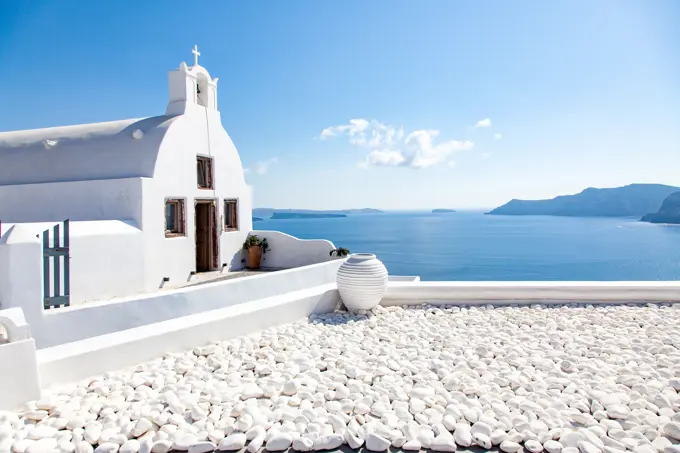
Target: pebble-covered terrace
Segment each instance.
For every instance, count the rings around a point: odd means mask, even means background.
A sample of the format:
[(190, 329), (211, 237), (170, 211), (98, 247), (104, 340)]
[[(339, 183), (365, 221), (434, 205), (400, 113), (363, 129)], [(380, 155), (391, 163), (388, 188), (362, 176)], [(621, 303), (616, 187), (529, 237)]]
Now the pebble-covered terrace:
[(335, 312), (177, 354), (169, 354), (147, 363), (50, 390), (39, 400), (18, 411), (0, 413), (0, 452), (24, 453), (145, 453), (233, 451), (334, 450), (344, 448), (451, 451), (470, 448), (553, 453), (680, 453), (680, 304), (602, 305), (568, 304), (564, 305), (464, 306), (379, 307), (372, 312), (360, 314)]

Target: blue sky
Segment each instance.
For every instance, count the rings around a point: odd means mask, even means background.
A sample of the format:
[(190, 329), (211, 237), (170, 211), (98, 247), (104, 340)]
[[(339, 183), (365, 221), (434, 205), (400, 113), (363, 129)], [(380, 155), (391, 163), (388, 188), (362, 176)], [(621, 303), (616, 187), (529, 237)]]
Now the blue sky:
[(200, 61), (219, 80), (218, 93), (223, 123), (238, 148), (255, 192), (256, 207), (425, 209), (438, 207), (465, 208), (496, 206), (514, 198), (541, 198), (576, 192), (588, 186), (609, 187), (635, 182), (654, 182), (680, 185), (680, 14), (680, 3), (674, 0), (434, 1), (219, 1), (78, 2), (58, 1), (0, 2), (1, 131), (151, 116), (164, 112), (167, 100), (167, 71), (192, 60), (191, 48), (197, 43), (202, 54)]

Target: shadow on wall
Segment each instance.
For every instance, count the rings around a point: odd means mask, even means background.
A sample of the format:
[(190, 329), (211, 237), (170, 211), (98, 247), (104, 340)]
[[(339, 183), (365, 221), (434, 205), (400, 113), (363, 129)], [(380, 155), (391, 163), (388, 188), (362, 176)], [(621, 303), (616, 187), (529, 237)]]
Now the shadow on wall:
[[(267, 239), (269, 246), (269, 251), (263, 256), (262, 267), (268, 268), (287, 269), (326, 262), (331, 260), (330, 252), (335, 249), (334, 244), (330, 241), (322, 239), (300, 239), (278, 231), (264, 231), (254, 230), (249, 235), (256, 235), (260, 238)], [(245, 260), (247, 254), (242, 251), (240, 260)], [(247, 261), (241, 262), (245, 268)]]

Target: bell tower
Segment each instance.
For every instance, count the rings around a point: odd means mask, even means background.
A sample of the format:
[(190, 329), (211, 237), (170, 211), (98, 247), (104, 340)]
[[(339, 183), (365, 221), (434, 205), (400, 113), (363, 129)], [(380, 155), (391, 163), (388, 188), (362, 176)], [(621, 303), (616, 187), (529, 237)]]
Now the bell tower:
[(169, 72), (169, 100), (165, 115), (170, 115), (183, 114), (193, 109), (204, 108), (210, 111), (218, 111), (217, 104), (217, 86), (218, 78), (212, 79), (207, 70), (198, 64), (198, 57), (201, 55), (196, 45), (192, 51), (194, 55), (194, 66), (188, 67), (185, 62), (181, 63), (178, 69)]

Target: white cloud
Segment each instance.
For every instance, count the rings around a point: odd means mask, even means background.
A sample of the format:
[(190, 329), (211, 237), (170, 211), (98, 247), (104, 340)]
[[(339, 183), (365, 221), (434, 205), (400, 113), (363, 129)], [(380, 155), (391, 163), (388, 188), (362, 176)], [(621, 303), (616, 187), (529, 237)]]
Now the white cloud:
[(366, 148), (370, 151), (358, 165), (363, 168), (374, 166), (425, 168), (447, 162), (454, 153), (471, 149), (475, 145), (471, 142), (454, 140), (446, 141), (437, 141), (436, 139), (440, 133), (438, 130), (415, 130), (406, 135), (403, 128), (386, 124), (373, 120), (353, 119), (346, 125), (328, 127), (321, 132), (321, 139), (345, 135), (351, 145)]
[(494, 139), (499, 140), (502, 138), (502, 134), (498, 133), (495, 133), (494, 135)]
[(491, 157), (492, 155), (492, 153), (488, 152), (484, 152), (486, 153), (482, 153), (482, 158), (487, 159)]
[(491, 125), (491, 120), (488, 118), (487, 118), (477, 122), (475, 126), (477, 128), (486, 127), (490, 127)]
[(370, 152), (366, 158), (365, 162), (369, 165), (374, 166), (399, 166), (405, 164), (405, 158), (400, 151), (388, 150), (375, 150)]
[(244, 168), (244, 173), (249, 174), (253, 172), (259, 175), (263, 175), (267, 173), (271, 165), (278, 163), (278, 158), (269, 158), (271, 159), (262, 160), (255, 163), (252, 169), (250, 168)]

